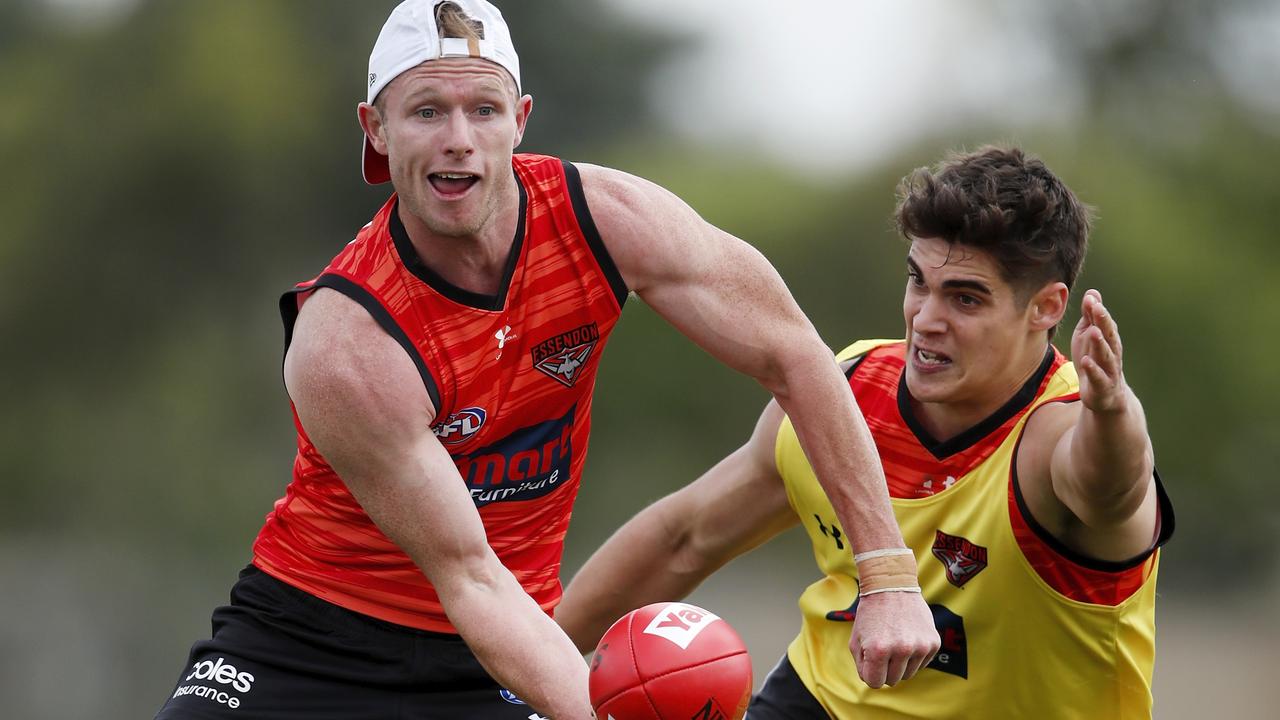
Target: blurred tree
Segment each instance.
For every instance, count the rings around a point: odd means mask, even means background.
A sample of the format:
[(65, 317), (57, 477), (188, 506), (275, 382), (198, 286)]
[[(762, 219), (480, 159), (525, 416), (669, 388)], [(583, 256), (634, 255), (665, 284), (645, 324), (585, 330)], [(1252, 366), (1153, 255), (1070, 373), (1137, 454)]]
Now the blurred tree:
[[(359, 128), (355, 120), (369, 48), (393, 2), (220, 1), (122, 3), (118, 14), (96, 25), (72, 25), (50, 5), (30, 1), (0, 6), (0, 206), (7, 227), (0, 254), (0, 324), (8, 338), (5, 368), (24, 382), (7, 397), (0, 449), (19, 471), (0, 481), (12, 494), (0, 517), (7, 528), (78, 528), (142, 533), (116, 519), (136, 503), (157, 510), (184, 506), (172, 474), (196, 475), (202, 488), (227, 486), (224, 502), (239, 505), (241, 477), (253, 477), (268, 488), (245, 499), (261, 510), (263, 496), (280, 491), (287, 467), (288, 417), (275, 372), (279, 342), (273, 312), (275, 293), (318, 271), (385, 198), (390, 187), (366, 188), (358, 173)], [(650, 70), (674, 44), (674, 35), (629, 25), (599, 2), (508, 3), (530, 89), (539, 96), (527, 147), (571, 155), (648, 125), (648, 109), (634, 99)], [(199, 498), (208, 520), (188, 526), (194, 538), (225, 534), (207, 495)], [(59, 498), (72, 492), (92, 502), (65, 507)], [(244, 451), (228, 458), (219, 432)], [(262, 450), (262, 432), (278, 442), (274, 450)]]
[[(206, 628), (209, 605), (243, 561), (262, 515), (287, 482), (293, 432), (279, 377), (281, 335), (273, 306), (280, 290), (317, 272), (388, 194), (359, 180), (355, 104), (361, 98), (367, 53), (392, 0), (120, 0), (119, 12), (71, 25), (47, 0), (0, 1), (0, 353), (5, 382), (1, 405), (0, 562), (26, 596), (4, 595), (11, 664), (0, 676), (0, 695), (24, 718), (105, 716), (95, 697), (129, 698), (116, 717), (135, 717), (153, 711), (182, 646)], [(1022, 143), (1042, 156), (1102, 213), (1082, 284), (1100, 286), (1123, 324), (1130, 377), (1146, 403), (1162, 471), (1179, 506), (1180, 529), (1165, 566), (1169, 585), (1217, 580), (1215, 587), (1256, 587), (1276, 566), (1277, 499), (1267, 486), (1280, 459), (1280, 424), (1270, 406), (1280, 386), (1266, 359), (1279, 352), (1280, 248), (1274, 243), (1280, 154), (1274, 119), (1225, 91), (1211, 36), (1230, 14), (1257, 11), (1251, 0), (1032, 4), (999, 1), (1012, 17), (1047, 24), (1043, 36), (1085, 77), (1091, 107), (1071, 130), (1025, 132)], [(883, 168), (842, 182), (807, 179), (740, 153), (724, 158), (662, 137), (644, 97), (651, 71), (690, 38), (629, 23), (604, 1), (504, 2), (521, 50), (525, 84), (537, 101), (524, 148), (619, 166), (670, 187), (711, 220), (763, 248), (830, 343), (901, 333), (902, 245), (889, 226), (895, 180), (952, 148), (1010, 135), (1000, 127), (960, 128), (906, 150)], [(603, 366), (589, 471), (570, 540), (569, 567), (641, 503), (681, 485), (744, 438), (766, 394), (687, 343), (634, 300)], [(132, 659), (128, 673), (85, 677), (82, 695), (58, 690), (64, 667), (110, 667), (122, 654)]]
[[(1231, 106), (1254, 100), (1232, 94), (1232, 75), (1248, 65), (1239, 56), (1248, 49), (1233, 45), (1232, 29), (1238, 22), (1269, 23), (1280, 29), (1275, 3), (1265, 0), (1072, 0), (1053, 3), (1028, 3), (998, 0), (1004, 12), (1020, 24), (1025, 23), (1053, 50), (1060, 64), (1079, 74), (1086, 96), (1087, 116), (1101, 120), (1114, 130), (1128, 130), (1137, 141), (1184, 141), (1202, 117), (1223, 106)], [(1280, 72), (1280, 53), (1275, 52), (1276, 38), (1271, 38), (1272, 53), (1262, 60), (1271, 66), (1262, 72), (1273, 78)], [(1257, 88), (1271, 93), (1273, 103), (1280, 103), (1280, 94), (1272, 82), (1271, 88)]]

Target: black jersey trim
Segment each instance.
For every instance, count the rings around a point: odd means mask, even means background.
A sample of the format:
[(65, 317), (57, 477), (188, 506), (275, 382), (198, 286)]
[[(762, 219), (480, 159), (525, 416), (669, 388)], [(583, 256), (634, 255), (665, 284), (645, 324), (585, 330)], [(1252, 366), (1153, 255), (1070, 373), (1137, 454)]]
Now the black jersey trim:
[(1011, 478), (1016, 506), (1024, 521), (1037, 537), (1059, 555), (1075, 564), (1088, 569), (1113, 573), (1128, 570), (1140, 565), (1148, 559), (1155, 550), (1165, 545), (1175, 532), (1176, 520), (1172, 503), (1164, 487), (1158, 471), (1153, 468), (1153, 476), (1156, 486), (1158, 504), (1157, 517), (1158, 526), (1156, 539), (1149, 548), (1129, 559), (1118, 561), (1109, 561), (1091, 557), (1070, 548), (1055, 537), (1037, 521), (1027, 505), (1023, 496), (1017, 471), (1017, 459), (1022, 439), (1021, 435), (1015, 447), (1011, 467)]
[(527, 192), (517, 174), (516, 181), (519, 197), (518, 220), (514, 236), (503, 272), (498, 294), (492, 295), (477, 293), (461, 288), (449, 282), (425, 264), (415, 249), (398, 214), (399, 203), (398, 198), (390, 214), (389, 229), (396, 250), (402, 262), (411, 273), (445, 297), (459, 304), (486, 311), (498, 311), (503, 309), (511, 282), (523, 248), (526, 224)]
[(561, 160), (564, 170), (566, 188), (580, 230), (609, 284), (619, 309), (622, 308), (629, 293), (626, 283), (607, 250), (595, 224), (586, 200), (579, 171), (573, 163)]
[(297, 295), (323, 287), (337, 291), (360, 304), (387, 333), (406, 351), (419, 373), (435, 410), (439, 412), (441, 406), (438, 385), (416, 347), (388, 310), (367, 290), (351, 280), (340, 275), (324, 274), (308, 285), (295, 287), (282, 295), (280, 302), (281, 313), (285, 328), (285, 346), (286, 352), (292, 340), (294, 326), (299, 312)]
[(291, 344), (294, 328), (299, 312), (298, 296), (313, 289), (310, 283), (302, 285), (298, 285), (283, 293), (279, 300), (279, 309), (284, 329), (285, 336), (284, 349), (286, 354)]
[(1054, 361), (1053, 347), (1049, 346), (1039, 367), (1012, 398), (992, 414), (972, 427), (945, 441), (938, 441), (924, 427), (915, 416), (911, 406), (911, 397), (907, 383), (905, 366), (900, 377), (897, 398), (898, 409), (905, 423), (923, 447), (939, 460), (943, 459), (972, 447), (1034, 401), (1040, 386)]
[(869, 350), (845, 361), (846, 362), (850, 362), (849, 366), (844, 369), (844, 374), (847, 380), (851, 380), (856, 370), (862, 363), (865, 358), (869, 355), (871, 351), (878, 348), (873, 348)]

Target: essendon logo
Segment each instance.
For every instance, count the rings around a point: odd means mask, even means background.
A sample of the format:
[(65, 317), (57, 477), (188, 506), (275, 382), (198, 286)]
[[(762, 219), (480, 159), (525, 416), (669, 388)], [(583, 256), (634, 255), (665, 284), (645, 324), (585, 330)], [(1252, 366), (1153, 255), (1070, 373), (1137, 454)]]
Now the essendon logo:
[(578, 379), (599, 339), (598, 325), (591, 323), (553, 337), (539, 343), (532, 348), (531, 353), (534, 367), (566, 386), (571, 388)]
[(977, 545), (962, 537), (949, 535), (938, 529), (932, 549), (933, 555), (943, 564), (948, 580), (957, 587), (962, 586), (987, 567), (988, 561), (987, 548)]

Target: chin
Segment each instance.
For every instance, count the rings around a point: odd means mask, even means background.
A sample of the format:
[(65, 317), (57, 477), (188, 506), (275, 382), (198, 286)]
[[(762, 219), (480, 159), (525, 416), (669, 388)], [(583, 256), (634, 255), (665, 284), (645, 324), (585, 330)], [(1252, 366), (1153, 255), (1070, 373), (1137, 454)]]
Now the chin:
[(478, 213), (472, 212), (458, 212), (459, 208), (441, 208), (437, 206), (429, 209), (421, 218), (431, 232), (446, 237), (464, 237), (472, 235), (478, 231), (482, 224), (477, 217)]
[(905, 375), (911, 398), (919, 402), (926, 402), (930, 403), (945, 402), (951, 394), (953, 383), (945, 379), (932, 374), (928, 375), (916, 372), (909, 366)]

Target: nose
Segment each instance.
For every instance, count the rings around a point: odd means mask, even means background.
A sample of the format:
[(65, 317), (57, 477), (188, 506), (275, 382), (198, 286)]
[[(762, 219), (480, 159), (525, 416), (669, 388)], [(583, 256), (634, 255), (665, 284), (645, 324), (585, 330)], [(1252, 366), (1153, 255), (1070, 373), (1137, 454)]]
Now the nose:
[(474, 152), (475, 146), (472, 127), (464, 112), (455, 111), (449, 115), (446, 133), (444, 139), (443, 151), (447, 155), (454, 158), (465, 158)]
[(912, 307), (907, 308), (912, 329), (917, 333), (930, 334), (943, 332), (946, 328), (946, 319), (942, 299), (929, 295), (917, 300)]

